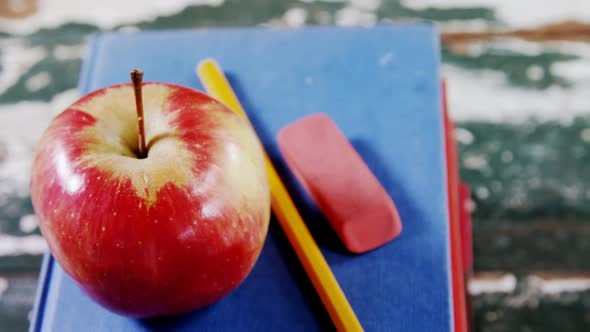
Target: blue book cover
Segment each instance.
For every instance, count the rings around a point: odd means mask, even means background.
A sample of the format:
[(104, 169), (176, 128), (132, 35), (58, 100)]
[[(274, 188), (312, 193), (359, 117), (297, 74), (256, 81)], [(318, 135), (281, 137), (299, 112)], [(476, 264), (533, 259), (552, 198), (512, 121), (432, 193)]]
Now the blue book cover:
[[(91, 42), (79, 85), (81, 94), (112, 84), (128, 82), (130, 69), (138, 67), (145, 71), (145, 81), (162, 81), (203, 89), (195, 73), (195, 63), (205, 58), (215, 58), (223, 67), (262, 141), (287, 185), (305, 221), (319, 245), (364, 328), (368, 331), (451, 331), (453, 322), (444, 136), (439, 75), (439, 39), (434, 27), (427, 24), (405, 24), (360, 28), (317, 27), (292, 30), (252, 29), (235, 29), (98, 34)], [(50, 255), (46, 255), (38, 292), (38, 298), (31, 331), (319, 331), (334, 329), (327, 313), (277, 223), (273, 218), (265, 245), (258, 262), (243, 284), (228, 296), (208, 307), (185, 315), (141, 320), (119, 316), (104, 309), (83, 294)], [(403, 231), (398, 238), (378, 249), (362, 255), (348, 254), (323, 217), (286, 168), (276, 144), (276, 135), (283, 126), (306, 115), (318, 112), (326, 113), (335, 121), (375, 174), (396, 203), (403, 223)]]

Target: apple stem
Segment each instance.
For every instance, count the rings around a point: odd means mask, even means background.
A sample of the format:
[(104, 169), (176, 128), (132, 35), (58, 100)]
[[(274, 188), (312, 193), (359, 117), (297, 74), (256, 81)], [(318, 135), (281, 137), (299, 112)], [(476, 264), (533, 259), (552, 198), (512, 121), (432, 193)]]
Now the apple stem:
[(138, 69), (133, 69), (130, 74), (134, 89), (136, 106), (138, 123), (139, 130), (138, 131), (138, 157), (142, 159), (147, 157), (146, 145), (145, 136), (144, 117), (142, 97), (142, 85), (143, 71)]

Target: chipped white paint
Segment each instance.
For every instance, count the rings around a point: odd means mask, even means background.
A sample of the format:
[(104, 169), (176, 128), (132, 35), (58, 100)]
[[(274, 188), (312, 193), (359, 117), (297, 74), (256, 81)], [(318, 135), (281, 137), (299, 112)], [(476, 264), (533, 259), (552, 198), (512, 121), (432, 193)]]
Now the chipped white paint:
[(79, 59), (83, 57), (86, 51), (86, 44), (78, 44), (74, 45), (58, 45), (54, 47), (53, 51), (53, 55), (57, 60), (61, 61), (65, 61)]
[(476, 195), (479, 199), (484, 200), (488, 198), (490, 194), (489, 189), (484, 186), (481, 186), (477, 188), (475, 192)]
[(479, 170), (487, 166), (488, 164), (487, 158), (482, 154), (466, 154), (463, 158), (463, 166), (467, 169)]
[(464, 128), (457, 127), (454, 131), (455, 137), (458, 142), (465, 145), (469, 145), (473, 143), (474, 141), (474, 135), (468, 130)]
[(354, 7), (368, 11), (374, 11), (378, 9), (381, 6), (382, 0), (349, 0), (349, 3)]
[(284, 13), (283, 18), (283, 19), (289, 27), (300, 27), (304, 26), (307, 18), (307, 11), (303, 8), (294, 7), (289, 9)]
[(38, 221), (35, 215), (33, 214), (29, 214), (22, 216), (19, 222), (19, 226), (21, 231), (25, 233), (29, 233), (37, 229), (38, 225)]
[(68, 90), (55, 96), (51, 102), (21, 102), (10, 105), (0, 105), (0, 149), (5, 156), (0, 165), (0, 199), (8, 195), (16, 195), (22, 197), (28, 196), (29, 192), (30, 171), (34, 149), (38, 140), (54, 115), (62, 111), (78, 97), (78, 93), (74, 90)]
[(42, 47), (27, 47), (20, 41), (13, 39), (7, 39), (0, 41), (0, 48), (3, 52), (0, 52), (0, 67), (2, 68), (0, 71), (0, 94), (4, 93), (5, 91), (18, 82), (22, 75), (28, 71), (33, 65), (40, 61), (46, 56), (46, 50)]
[[(577, 79), (573, 78), (571, 87), (552, 86), (544, 90), (539, 90), (516, 87), (508, 82), (506, 77), (503, 73), (490, 70), (483, 70), (473, 71), (450, 65), (442, 65), (443, 76), (448, 80), (447, 90), (450, 115), (456, 120), (462, 121), (477, 120), (496, 122), (523, 122), (533, 117), (545, 120), (560, 120), (566, 122), (578, 115), (586, 115), (590, 109), (590, 99), (587, 94), (590, 89), (590, 75)], [(582, 66), (577, 60), (567, 66)]]
[(350, 7), (346, 7), (336, 12), (335, 17), (335, 21), (336, 25), (343, 26), (370, 26), (376, 24), (376, 14), (368, 12), (364, 12), (355, 8)]
[[(478, 70), (464, 69), (448, 64), (442, 65), (442, 72), (448, 83), (448, 99), (451, 116), (458, 121), (477, 120), (497, 122), (521, 122), (533, 117), (543, 120), (561, 120), (566, 122), (579, 115), (586, 115), (590, 105), (590, 100), (587, 96), (587, 91), (590, 91), (590, 45), (578, 42), (550, 42), (542, 43), (510, 39), (502, 39), (492, 42), (471, 42), (464, 51), (471, 56), (476, 56), (490, 49), (506, 49), (529, 56), (534, 56), (549, 52), (556, 52), (574, 55), (580, 59), (554, 63), (549, 70), (554, 74), (564, 78), (571, 83), (570, 87), (552, 86), (544, 90), (540, 90), (517, 87), (509, 83), (504, 73), (486, 69)], [(546, 73), (544, 68), (533, 65), (526, 70), (530, 80), (540, 80)]]
[(486, 278), (482, 278), (474, 279), (470, 280), (468, 286), (469, 293), (472, 295), (477, 295), (485, 293), (512, 293), (516, 288), (517, 281), (516, 277), (512, 274), (505, 274), (498, 278), (490, 279)]
[(374, 1), (366, 1), (370, 3), (369, 6), (363, 4), (364, 1), (351, 1), (348, 5), (341, 9), (336, 12), (334, 19), (336, 25), (343, 26), (371, 26), (377, 23), (377, 16), (375, 12), (371, 8), (375, 6)]
[(542, 79), (545, 75), (545, 71), (541, 66), (537, 65), (532, 65), (530, 66), (529, 66), (526, 72), (528, 78), (533, 81), (538, 81)]
[(558, 294), (566, 292), (580, 292), (590, 290), (590, 278), (569, 278), (567, 279), (557, 279), (543, 280), (540, 286), (541, 290), (544, 294)]
[(43, 237), (39, 235), (31, 235), (22, 237), (18, 236), (13, 236), (4, 234), (0, 234), (0, 256), (13, 256), (26, 254), (35, 255), (39, 255), (43, 253), (47, 250), (47, 246), (45, 241)]
[(40, 90), (46, 87), (51, 83), (52, 79), (50, 75), (47, 71), (42, 71), (29, 78), (25, 81), (25, 88), (30, 92), (35, 92)]
[(506, 274), (493, 278), (483, 276), (472, 278), (469, 282), (468, 287), (470, 295), (478, 295), (490, 293), (500, 293), (511, 294), (515, 295), (507, 300), (507, 304), (514, 306), (520, 306), (538, 302), (539, 298), (545, 296), (556, 296), (564, 293), (581, 292), (590, 290), (590, 277), (544, 277), (537, 275), (530, 275), (521, 280), (523, 284), (520, 290), (516, 293), (517, 279), (513, 274)]
[(590, 61), (590, 57), (587, 57), (582, 60), (571, 61), (558, 63), (553, 64), (551, 68), (552, 72), (563, 76), (574, 82), (584, 83), (587, 87), (590, 80), (590, 66), (588, 66), (588, 61)]
[(558, 21), (573, 20), (577, 20), (583, 22), (590, 22), (590, 3), (586, 0), (573, 0), (545, 1), (531, 0), (449, 0), (442, 1), (437, 0), (402, 0), (401, 3), (408, 7), (416, 9), (423, 9), (429, 7), (444, 8), (461, 7), (459, 8), (478, 7), (486, 7), (494, 10), (499, 21), (510, 26), (523, 27), (536, 26)]
[(26, 18), (17, 20), (5, 19), (0, 19), (0, 30), (16, 34), (28, 34), (43, 28), (54, 28), (69, 22), (89, 24), (95, 25), (102, 29), (111, 29), (119, 25), (148, 21), (152, 20), (160, 16), (170, 16), (178, 13), (188, 6), (197, 5), (220, 6), (224, 0), (154, 0), (150, 1), (136, 0), (121, 1), (117, 0), (103, 0), (99, 2), (93, 3), (92, 10), (88, 9), (88, 3), (84, 1), (72, 0), (39, 0), (39, 9), (35, 14)]

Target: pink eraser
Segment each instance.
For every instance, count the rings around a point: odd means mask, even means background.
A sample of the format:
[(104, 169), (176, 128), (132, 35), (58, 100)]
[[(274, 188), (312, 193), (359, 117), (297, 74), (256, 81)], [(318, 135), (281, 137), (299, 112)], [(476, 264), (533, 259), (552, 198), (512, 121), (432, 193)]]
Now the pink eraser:
[(315, 114), (292, 123), (281, 130), (278, 135), (278, 144), (288, 166), (316, 203), (344, 244), (350, 252), (361, 253), (377, 248), (395, 238), (401, 231), (401, 221), (394, 203), (385, 190), (354, 148), (332, 120), (326, 114)]

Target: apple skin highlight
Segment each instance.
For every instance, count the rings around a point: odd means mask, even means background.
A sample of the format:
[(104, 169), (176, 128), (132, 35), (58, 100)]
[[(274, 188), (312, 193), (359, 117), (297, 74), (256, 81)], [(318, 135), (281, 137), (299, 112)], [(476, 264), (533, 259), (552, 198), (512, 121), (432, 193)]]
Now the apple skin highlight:
[(143, 83), (146, 138), (148, 154), (144, 160), (136, 157), (138, 131), (132, 85), (126, 84), (103, 88), (83, 97), (55, 118), (43, 135), (36, 150), (31, 177), (31, 195), (42, 233), (58, 263), (86, 294), (111, 311), (133, 317), (145, 317), (176, 314), (201, 308), (216, 301), (236, 288), (248, 275), (258, 258), (266, 237), (270, 215), (270, 195), (261, 144), (250, 125), (219, 102), (196, 90), (163, 83)]

